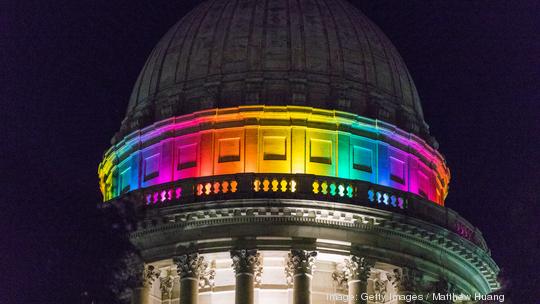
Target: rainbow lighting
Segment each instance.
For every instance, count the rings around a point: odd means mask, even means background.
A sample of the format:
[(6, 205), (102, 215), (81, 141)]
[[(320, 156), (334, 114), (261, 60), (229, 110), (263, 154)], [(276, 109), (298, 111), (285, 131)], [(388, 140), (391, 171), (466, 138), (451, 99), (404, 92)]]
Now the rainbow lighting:
[[(206, 110), (163, 120), (128, 135), (108, 150), (99, 166), (100, 187), (105, 202), (125, 193), (190, 178), (248, 173), (308, 174), (362, 181), (391, 188), (420, 196), (443, 207), (448, 190), (450, 174), (442, 155), (423, 140), (390, 124), (346, 112), (299, 106), (268, 106), (258, 105)], [(297, 186), (296, 180), (257, 180), (252, 184), (255, 191), (280, 190), (294, 192)], [(342, 196), (350, 196), (352, 190), (349, 185), (331, 184), (321, 180), (313, 183), (313, 192), (332, 191)], [(147, 198), (148, 203), (168, 197), (181, 195), (182, 189), (178, 188)], [(213, 184), (198, 184), (195, 190), (199, 195), (213, 191)], [(225, 191), (235, 192), (237, 181), (231, 180), (219, 185)]]

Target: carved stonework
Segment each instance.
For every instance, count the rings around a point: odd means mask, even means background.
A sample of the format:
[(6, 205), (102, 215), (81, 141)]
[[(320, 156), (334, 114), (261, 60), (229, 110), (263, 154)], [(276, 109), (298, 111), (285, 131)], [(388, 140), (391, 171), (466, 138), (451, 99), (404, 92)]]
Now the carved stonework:
[(332, 275), (333, 278), (338, 287), (338, 288), (346, 290), (348, 287), (348, 281), (360, 281), (367, 284), (367, 279), (369, 278), (371, 269), (374, 266), (375, 262), (374, 260), (363, 257), (353, 256), (349, 259), (345, 259), (343, 264), (339, 265), (338, 269)]
[(199, 255), (198, 253), (193, 253), (189, 254), (185, 254), (174, 258), (174, 262), (177, 266), (177, 272), (181, 279), (188, 278), (194, 278), (199, 279), (202, 273), (204, 273), (208, 267), (207, 263), (204, 261), (204, 257)]
[(376, 279), (373, 281), (373, 285), (374, 293), (379, 296), (375, 298), (375, 302), (380, 302), (384, 303), (386, 299), (387, 290), (387, 286), (389, 282), (387, 276), (385, 272), (379, 272)]
[(215, 280), (215, 262), (213, 261), (209, 269), (205, 269), (205, 271), (201, 273), (201, 275), (199, 279), (199, 287), (202, 288), (210, 288), (214, 286)]
[(159, 278), (160, 280), (160, 288), (162, 296), (162, 299), (168, 299), (172, 296), (172, 292), (175, 276), (175, 274), (171, 268), (165, 270)]
[(197, 253), (192, 253), (175, 257), (174, 261), (177, 266), (177, 272), (181, 279), (188, 278), (193, 278), (199, 280), (199, 284), (201, 288), (212, 287), (214, 283), (215, 273), (215, 269), (208, 269), (208, 263), (205, 261), (203, 256), (201, 256)]
[(374, 266), (375, 262), (374, 260), (363, 257), (353, 255), (350, 259), (345, 259), (345, 267), (344, 271), (348, 280), (358, 280), (364, 283), (366, 283), (370, 275), (371, 268)]
[(262, 267), (262, 259), (260, 253), (255, 249), (241, 249), (239, 250), (233, 250), (230, 252), (233, 263), (232, 266), (236, 274), (247, 273), (255, 275), (254, 276), (256, 286), (261, 283)]
[(141, 279), (139, 287), (140, 286), (147, 287), (151, 287), (155, 279), (159, 277), (159, 273), (155, 268), (154, 266), (150, 265), (145, 265), (141, 275), (140, 277)]
[(337, 270), (332, 273), (332, 277), (338, 289), (347, 290), (348, 286), (347, 285), (347, 276), (344, 270)]
[(288, 285), (292, 284), (294, 276), (300, 274), (311, 274), (314, 268), (315, 258), (318, 252), (312, 251), (298, 250), (294, 249), (289, 252), (285, 269)]
[(396, 290), (399, 290), (400, 286), (401, 286), (402, 274), (400, 269), (393, 269), (392, 274), (388, 274), (387, 276), (389, 281)]

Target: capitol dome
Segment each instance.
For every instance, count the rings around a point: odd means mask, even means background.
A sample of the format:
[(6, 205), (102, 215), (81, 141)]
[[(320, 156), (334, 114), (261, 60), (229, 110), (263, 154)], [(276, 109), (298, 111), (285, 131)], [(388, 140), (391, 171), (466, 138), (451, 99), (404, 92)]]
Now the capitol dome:
[[(500, 288), (496, 278), (499, 271), (479, 230), (444, 204), (450, 184), (450, 170), (425, 124), (418, 95), (404, 62), (385, 35), (359, 11), (344, 0), (209, 0), (199, 5), (170, 30), (153, 50), (136, 82), (122, 126), (98, 167), (99, 184), (103, 197), (103, 208), (116, 208), (136, 252), (127, 256), (126, 270), (132, 271), (122, 284), (132, 304), (169, 303), (192, 304), (321, 304), (341, 302), (351, 304), (400, 303), (412, 297), (434, 293), (464, 295), (487, 294)], [(377, 301), (361, 297), (378, 296)]]
[(200, 5), (171, 28), (152, 51), (135, 84), (124, 121), (115, 141), (127, 134), (162, 119), (206, 109), (258, 104), (271, 105), (294, 105), (344, 111), (387, 122), (423, 138), (433, 144), (423, 115), (419, 97), (411, 77), (402, 59), (388, 38), (362, 13), (346, 1), (315, 0), (301, 1), (257, 1), (209, 0)]

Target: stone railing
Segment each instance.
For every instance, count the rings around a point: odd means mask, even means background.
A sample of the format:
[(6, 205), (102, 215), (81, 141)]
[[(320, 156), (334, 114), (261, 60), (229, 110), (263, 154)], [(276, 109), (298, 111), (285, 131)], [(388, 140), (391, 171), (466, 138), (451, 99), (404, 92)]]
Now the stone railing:
[(334, 201), (379, 208), (405, 210), (408, 206), (409, 193), (382, 186), (369, 183), (362, 181), (302, 174), (251, 174), (223, 175), (180, 180), (172, 183), (163, 184), (135, 191), (143, 194), (145, 203), (149, 208), (178, 204), (226, 199), (269, 198), (310, 199)]
[(130, 197), (144, 200), (144, 208), (159, 208), (177, 205), (184, 205), (208, 201), (267, 198), (277, 198), (325, 201), (369, 207), (393, 212), (417, 218), (445, 228), (487, 250), (485, 242), (481, 234), (477, 229), (451, 209), (434, 204), (422, 197), (403, 191), (363, 181), (304, 174), (281, 174), (245, 173), (244, 174), (224, 175), (184, 179), (174, 182), (141, 189), (130, 192), (112, 201), (133, 201)]

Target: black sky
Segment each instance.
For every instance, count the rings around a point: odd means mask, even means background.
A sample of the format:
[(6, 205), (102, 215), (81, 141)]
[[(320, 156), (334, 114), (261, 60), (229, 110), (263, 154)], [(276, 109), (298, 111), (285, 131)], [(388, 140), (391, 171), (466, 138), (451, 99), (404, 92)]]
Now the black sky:
[[(150, 51), (167, 29), (200, 1), (157, 0), (149, 1), (33, 1), (5, 0), (0, 2), (0, 178), (1, 185), (0, 230), (0, 303), (80, 303), (80, 295), (83, 290), (96, 297), (103, 297), (105, 276), (123, 245), (95, 207), (101, 198), (98, 190), (97, 166), (124, 114), (132, 86)], [(482, 230), (494, 257), (512, 284), (511, 292), (514, 303), (538, 303), (540, 290), (540, 237), (540, 199), (540, 1), (415, 1), (363, 0), (355, 2), (392, 40), (407, 63), (420, 93), (426, 118), (452, 171), (451, 187), (446, 206), (457, 211)]]

